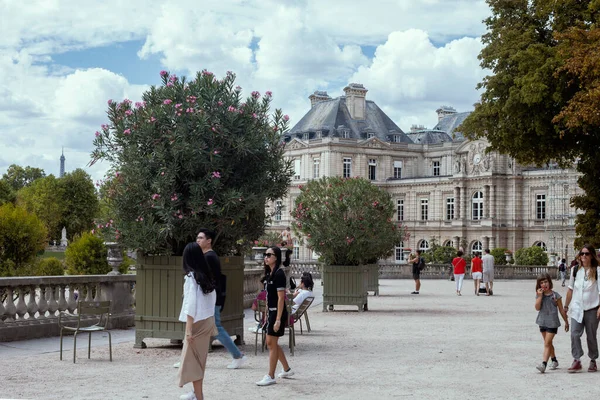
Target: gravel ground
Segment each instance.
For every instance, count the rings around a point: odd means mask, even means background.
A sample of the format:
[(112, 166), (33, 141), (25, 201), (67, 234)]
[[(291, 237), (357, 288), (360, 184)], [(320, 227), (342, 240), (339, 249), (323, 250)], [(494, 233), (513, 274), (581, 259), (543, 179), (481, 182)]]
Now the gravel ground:
[[(380, 297), (369, 296), (369, 312), (358, 313), (355, 307), (337, 307), (334, 312), (322, 313), (320, 301), (310, 309), (312, 333), (297, 334), (296, 355), (287, 357), (296, 375), (291, 379), (284, 379), (269, 387), (258, 387), (254, 384), (268, 371), (268, 352), (254, 354), (254, 336), (247, 335), (244, 349), (249, 359), (244, 368), (237, 370), (225, 369), (231, 358), (222, 347), (217, 347), (209, 356), (205, 382), (205, 399), (278, 399), (283, 398), (330, 399), (384, 399), (403, 398), (426, 399), (522, 399), (536, 397), (547, 399), (590, 399), (597, 396), (598, 375), (594, 376), (586, 372), (572, 375), (566, 372), (571, 361), (569, 336), (562, 329), (554, 340), (560, 368), (541, 374), (534, 368), (541, 360), (543, 346), (540, 333), (535, 324), (534, 293), (535, 281), (497, 281), (494, 296), (474, 296), (472, 280), (465, 281), (462, 296), (455, 296), (454, 281), (424, 280), (421, 295), (410, 295), (414, 284), (408, 280), (381, 280)], [(1, 357), (4, 367), (0, 379), (0, 398), (21, 399), (174, 399), (191, 389), (188, 384), (183, 390), (176, 385), (177, 370), (171, 366), (179, 359), (180, 348), (160, 339), (146, 339), (148, 349), (133, 349), (133, 331), (129, 340), (113, 346), (113, 363), (108, 362), (108, 348), (104, 344), (93, 347), (91, 360), (87, 359), (84, 349), (78, 350), (77, 364), (71, 363), (72, 351), (66, 351), (64, 361), (59, 361), (57, 337), (52, 350), (38, 352), (7, 352)], [(287, 335), (280, 340), (287, 353)], [(556, 290), (564, 295), (566, 289), (559, 286)], [(318, 282), (316, 293), (320, 298), (320, 287)], [(584, 355), (584, 368), (589, 361)], [(248, 318), (245, 327), (251, 326)]]

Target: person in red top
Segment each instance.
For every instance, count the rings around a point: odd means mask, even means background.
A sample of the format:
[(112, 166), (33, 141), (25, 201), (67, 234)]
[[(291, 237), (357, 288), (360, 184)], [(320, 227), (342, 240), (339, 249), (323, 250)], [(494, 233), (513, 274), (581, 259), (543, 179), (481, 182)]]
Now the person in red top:
[(465, 273), (466, 263), (465, 259), (463, 257), (462, 259), (463, 253), (460, 249), (457, 253), (457, 257), (455, 257), (452, 261), (456, 286), (456, 294), (461, 297), (461, 291)]
[(482, 260), (479, 253), (475, 253), (475, 255), (471, 262), (471, 268), (472, 278), (474, 282), (475, 292), (476, 295), (479, 296), (480, 283), (482, 279), (483, 275), (483, 265)]

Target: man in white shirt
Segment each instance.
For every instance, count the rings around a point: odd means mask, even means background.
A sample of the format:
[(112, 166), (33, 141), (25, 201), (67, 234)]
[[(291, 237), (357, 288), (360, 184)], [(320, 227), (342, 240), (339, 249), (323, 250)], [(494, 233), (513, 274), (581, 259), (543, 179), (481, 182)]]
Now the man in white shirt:
[(494, 257), (490, 253), (490, 249), (485, 249), (485, 254), (482, 258), (483, 268), (483, 281), (485, 284), (487, 296), (493, 295), (494, 266)]

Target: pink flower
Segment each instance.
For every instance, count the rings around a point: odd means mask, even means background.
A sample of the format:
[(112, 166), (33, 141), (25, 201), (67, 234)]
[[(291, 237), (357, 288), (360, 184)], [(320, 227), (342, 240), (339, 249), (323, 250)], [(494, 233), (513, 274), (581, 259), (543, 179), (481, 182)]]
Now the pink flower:
[(220, 178), (221, 178), (221, 176), (220, 172), (216, 171), (212, 173), (212, 177), (217, 179)]
[(202, 71), (202, 75), (209, 76), (213, 76), (213, 73), (205, 69)]
[(260, 97), (260, 93), (257, 91), (253, 91), (251, 94), (252, 97), (255, 98), (255, 99)]
[(152, 116), (149, 121), (151, 122), (155, 122), (156, 120), (157, 119)]
[(99, 137), (100, 136), (100, 132), (96, 131), (95, 134), (96, 137)]
[(213, 127), (210, 129), (214, 132), (216, 132), (216, 128), (214, 127)]
[(130, 129), (126, 129), (122, 132), (126, 135), (130, 135), (131, 133)]
[(152, 200), (156, 200), (160, 198), (160, 195), (156, 193), (151, 196)]
[(183, 215), (179, 215), (178, 218), (181, 219), (183, 218)]
[(110, 106), (113, 102), (112, 98), (111, 100), (110, 98), (107, 102), (108, 105)]
[(136, 102), (135, 105), (136, 108), (141, 108), (145, 105), (141, 102)]
[(91, 231), (92, 234), (95, 234), (95, 230), (93, 228)]
[(164, 176), (165, 172), (163, 172), (165, 171), (161, 172), (161, 176)]
[(164, 105), (168, 105), (172, 103), (172, 100), (170, 99), (165, 99), (163, 102)]
[(177, 109), (183, 106), (182, 105), (181, 103), (177, 103), (176, 105), (175, 103), (175, 108), (177, 108)]
[(129, 110), (126, 110), (125, 113), (128, 117), (129, 116), (133, 115), (133, 111)]
[(214, 150), (213, 154), (215, 155), (219, 154), (219, 151), (218, 150)]
[(255, 113), (253, 113), (252, 116), (255, 120), (257, 118), (257, 114)]
[(169, 73), (167, 71), (163, 70), (160, 71), (160, 76), (165, 76)]
[(194, 109), (193, 111), (193, 108), (187, 108), (186, 111), (188, 113), (193, 113)]
[(214, 202), (212, 198), (208, 200), (207, 205), (209, 205), (209, 206), (213, 204)]
[(115, 177), (119, 178), (118, 177), (120, 176), (120, 172), (118, 171), (115, 172)]
[(122, 104), (124, 105), (128, 105), (132, 103), (132, 101), (131, 100), (126, 98), (126, 99), (123, 100)]
[(166, 86), (168, 87), (172, 87), (173, 85), (173, 83), (171, 82), (167, 82)]
[(170, 82), (175, 82), (177, 78), (178, 77), (174, 74), (170, 76), (169, 79)]
[(265, 96), (270, 97), (272, 96), (272, 92), (270, 91), (266, 91), (265, 94)]
[(223, 102), (222, 101), (218, 101), (217, 105), (218, 104), (220, 106), (224, 105), (223, 104)]
[(108, 125), (106, 124), (102, 124), (101, 127), (102, 130), (104, 130), (108, 129)]
[(236, 92), (237, 91), (241, 91), (242, 87), (238, 85), (238, 86), (235, 87)]
[(233, 106), (229, 106), (228, 109), (229, 112), (235, 112), (236, 110)]
[(171, 201), (176, 201), (178, 198), (176, 194), (173, 194), (171, 197)]
[(285, 121), (289, 121), (289, 116), (288, 115), (284, 115), (283, 118)]

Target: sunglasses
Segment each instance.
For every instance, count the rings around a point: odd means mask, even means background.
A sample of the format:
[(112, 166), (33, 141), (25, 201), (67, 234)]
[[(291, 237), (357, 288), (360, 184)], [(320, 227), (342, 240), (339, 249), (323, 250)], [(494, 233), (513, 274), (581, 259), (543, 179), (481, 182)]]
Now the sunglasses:
[(582, 256), (589, 256), (592, 254), (589, 252), (580, 252), (579, 255)]
[(264, 253), (263, 256), (265, 258), (270, 258), (271, 256), (275, 256), (275, 254), (273, 253)]

